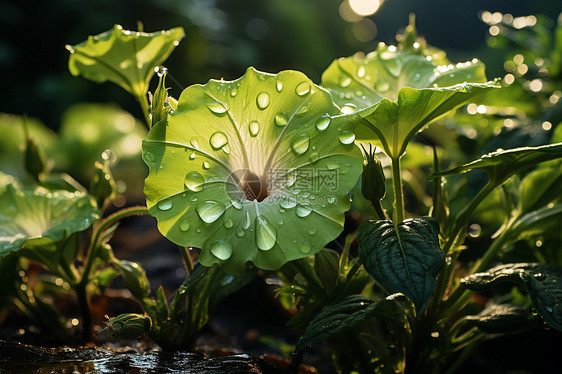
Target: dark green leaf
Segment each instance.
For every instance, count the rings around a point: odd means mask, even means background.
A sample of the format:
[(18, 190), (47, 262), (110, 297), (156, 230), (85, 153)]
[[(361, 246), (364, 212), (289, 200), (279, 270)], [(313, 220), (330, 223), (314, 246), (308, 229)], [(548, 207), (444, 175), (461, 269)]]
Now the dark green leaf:
[(462, 279), (461, 283), (468, 288), (475, 291), (480, 291), (488, 288), (501, 281), (505, 281), (517, 284), (525, 288), (529, 294), (534, 307), (548, 324), (557, 329), (562, 331), (562, 268), (547, 265), (532, 263), (518, 263), (497, 266), (485, 272), (474, 274)]
[(316, 274), (324, 286), (325, 287), (333, 286), (338, 278), (339, 272), (339, 261), (340, 259), (338, 253), (331, 249), (325, 248), (315, 255), (314, 265), (314, 269)]
[(374, 301), (366, 297), (359, 295), (353, 295), (345, 298), (339, 302), (329, 306), (315, 317), (306, 329), (296, 345), (295, 352), (298, 353), (310, 345), (317, 342), (334, 337), (342, 333), (368, 318), (376, 310), (380, 303), (391, 302), (386, 300)]
[(484, 170), (489, 176), (492, 183), (499, 185), (513, 175), (537, 164), (562, 157), (562, 143), (551, 144), (535, 147), (523, 147), (506, 150), (499, 150), (482, 156), (478, 159), (467, 164), (442, 172), (434, 174), (434, 176), (442, 176), (463, 173), (477, 169)]
[(511, 226), (510, 230), (506, 233), (510, 240), (516, 240), (546, 232), (551, 232), (560, 228), (562, 223), (562, 204), (551, 206), (548, 205), (541, 208), (518, 217)]
[(359, 254), (367, 272), (377, 281), (386, 287), (406, 295), (415, 304), (417, 313), (421, 313), (432, 294), (437, 276), (445, 261), (443, 252), (439, 245), (438, 235), (439, 229), (437, 221), (430, 217), (417, 218), (405, 220), (396, 227), (392, 222), (384, 220), (375, 221), (371, 220), (363, 221), (358, 232)]
[(522, 181), (520, 185), (520, 209), (523, 214), (540, 208), (546, 205), (555, 199), (562, 197), (562, 165), (557, 162), (553, 165), (548, 167), (542, 167), (529, 173)]
[(515, 333), (524, 331), (536, 326), (536, 320), (529, 311), (528, 307), (517, 305), (489, 303), (478, 315), (465, 316), (466, 320), (471, 321), (484, 332), (492, 334), (503, 333)]
[(147, 297), (150, 292), (150, 285), (143, 268), (138, 263), (125, 260), (115, 260), (114, 262), (121, 272), (124, 280), (125, 286), (137, 300), (142, 300)]

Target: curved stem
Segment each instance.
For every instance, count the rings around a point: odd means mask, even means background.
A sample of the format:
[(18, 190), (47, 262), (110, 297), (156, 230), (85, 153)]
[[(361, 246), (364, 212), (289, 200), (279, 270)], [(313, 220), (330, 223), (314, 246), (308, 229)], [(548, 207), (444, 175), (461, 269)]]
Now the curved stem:
[(392, 174), (394, 197), (394, 224), (395, 226), (402, 222), (404, 218), (404, 206), (402, 184), (401, 170), (400, 161), (400, 157), (392, 158)]
[(146, 95), (142, 95), (140, 96), (136, 96), (137, 101), (138, 101), (144, 116), (148, 129), (151, 129), (152, 125), (152, 121), (150, 116), (148, 100)]

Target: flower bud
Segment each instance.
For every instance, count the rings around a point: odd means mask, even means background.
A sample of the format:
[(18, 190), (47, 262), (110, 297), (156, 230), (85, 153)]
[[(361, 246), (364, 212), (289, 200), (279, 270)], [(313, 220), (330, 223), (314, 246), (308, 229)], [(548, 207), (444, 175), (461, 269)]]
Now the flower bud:
[(167, 90), (165, 86), (165, 78), (167, 74), (167, 69), (164, 67), (157, 67), (155, 70), (159, 77), (159, 82), (151, 101), (151, 106), (152, 126), (165, 119), (167, 115), (170, 110), (168, 99)]
[(150, 330), (152, 323), (150, 317), (139, 314), (130, 313), (128, 314), (122, 314), (110, 319), (105, 323), (106, 327), (99, 331), (98, 333), (106, 332), (110, 335), (122, 339), (134, 339), (139, 338), (142, 334), (147, 332)]
[(385, 196), (386, 190), (384, 172), (380, 160), (375, 155), (375, 150), (370, 147), (368, 153), (364, 148), (366, 159), (363, 169), (361, 191), (364, 197), (373, 203), (373, 206), (381, 200)]
[(46, 162), (46, 158), (42, 148), (31, 138), (27, 138), (26, 143), (24, 158), (24, 163), (25, 169), (36, 181), (40, 181), (45, 171)]

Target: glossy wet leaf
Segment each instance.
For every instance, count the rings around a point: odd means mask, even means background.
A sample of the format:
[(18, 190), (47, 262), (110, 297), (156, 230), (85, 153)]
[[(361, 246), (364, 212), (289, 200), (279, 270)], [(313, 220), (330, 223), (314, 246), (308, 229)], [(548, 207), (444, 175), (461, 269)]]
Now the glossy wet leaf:
[(477, 273), (462, 279), (461, 281), (464, 286), (475, 291), (481, 291), (486, 289), (501, 281), (506, 281), (520, 285), (526, 289), (536, 310), (548, 324), (557, 329), (562, 331), (562, 269), (554, 266), (534, 263), (517, 263), (497, 266), (485, 272)]
[(439, 245), (438, 233), (439, 226), (436, 220), (430, 217), (422, 217), (403, 221), (396, 228), (392, 222), (385, 220), (368, 220), (363, 222), (358, 230), (359, 255), (367, 272), (377, 281), (383, 285), (410, 298), (416, 307), (417, 314), (422, 312), (433, 292), (437, 276), (445, 261), (443, 252)]
[(556, 199), (562, 198), (562, 164), (558, 162), (552, 165), (543, 164), (540, 168), (529, 173), (521, 182), (519, 190), (521, 195), (519, 207), (522, 213), (526, 213), (544, 206)]
[(85, 230), (98, 218), (98, 209), (89, 196), (82, 192), (50, 191), (40, 188), (33, 190), (17, 190), (10, 185), (0, 195), (0, 258), (23, 249), (30, 249), (48, 246), (67, 238), (73, 233)]
[(136, 97), (144, 97), (148, 90), (148, 85), (154, 73), (154, 68), (164, 62), (185, 34), (183, 28), (179, 27), (152, 33), (148, 33), (125, 30), (119, 25), (115, 25), (112, 29), (95, 36), (89, 36), (87, 40), (77, 45), (66, 46), (70, 52), (69, 63), (69, 70), (75, 76), (82, 75), (86, 78), (99, 83), (110, 81), (122, 87)]
[(552, 205), (553, 206), (548, 205), (517, 217), (510, 229), (506, 234), (512, 240), (520, 239), (543, 233), (553, 232), (553, 230), (557, 230), (562, 225), (562, 204)]
[(427, 56), (418, 53), (399, 50), (395, 47), (381, 44), (377, 50), (367, 55), (357, 54), (351, 57), (335, 60), (322, 75), (322, 85), (332, 93), (334, 100), (346, 113), (357, 111), (365, 118), (356, 130), (358, 139), (372, 140), (379, 139), (386, 154), (392, 158), (398, 158), (403, 154), (410, 139), (423, 127), (461, 105), (466, 104), (489, 89), (498, 86), (493, 82), (487, 82), (483, 64), (477, 60), (451, 65), (440, 65)]
[(205, 85), (190, 86), (180, 97), (177, 108), (168, 118), (168, 125), (160, 123), (153, 127), (143, 144), (143, 158), (150, 170), (144, 187), (149, 211), (157, 218), (160, 231), (169, 239), (179, 245), (201, 248), (200, 262), (207, 266), (217, 263), (223, 264), (228, 273), (241, 273), (248, 261), (263, 269), (277, 269), (285, 262), (315, 254), (343, 230), (344, 212), (349, 208), (348, 192), (357, 181), (361, 168), (361, 153), (353, 143), (354, 116), (341, 116), (327, 92), (315, 85), (301, 72), (287, 71), (274, 75), (262, 73), (250, 68), (242, 78), (229, 82), (211, 80)]
[(507, 333), (515, 333), (524, 331), (533, 327), (537, 324), (535, 319), (531, 314), (528, 307), (524, 306), (508, 304), (499, 304), (489, 303), (479, 314), (466, 316), (465, 319), (472, 322), (483, 331), (490, 334)]
[(464, 173), (473, 170), (484, 170), (488, 175), (492, 183), (499, 185), (515, 174), (540, 163), (548, 161), (562, 157), (562, 143), (556, 143), (534, 147), (523, 147), (505, 150), (500, 149), (494, 152), (481, 156), (481, 158), (461, 166), (442, 172), (434, 174), (434, 176), (443, 176)]
[(311, 344), (331, 338), (343, 333), (366, 319), (374, 313), (380, 303), (391, 302), (387, 300), (375, 301), (364, 296), (358, 295), (350, 295), (337, 303), (329, 306), (317, 315), (308, 326), (294, 348), (296, 353), (300, 352)]

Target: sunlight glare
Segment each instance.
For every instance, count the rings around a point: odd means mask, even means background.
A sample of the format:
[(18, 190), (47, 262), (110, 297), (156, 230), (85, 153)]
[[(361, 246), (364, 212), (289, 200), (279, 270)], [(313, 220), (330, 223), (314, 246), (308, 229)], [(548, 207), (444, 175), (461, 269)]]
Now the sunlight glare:
[(352, 10), (357, 14), (361, 16), (369, 16), (375, 13), (379, 8), (381, 4), (381, 0), (349, 0), (349, 4)]

